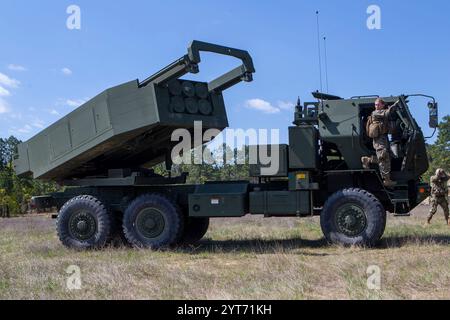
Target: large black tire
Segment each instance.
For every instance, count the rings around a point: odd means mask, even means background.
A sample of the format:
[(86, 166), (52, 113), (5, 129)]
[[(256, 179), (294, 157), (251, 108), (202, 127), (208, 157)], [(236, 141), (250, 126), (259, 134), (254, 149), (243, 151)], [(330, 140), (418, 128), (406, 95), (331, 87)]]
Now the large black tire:
[(87, 195), (84, 195), (73, 198), (65, 203), (58, 214), (57, 223), (57, 230), (58, 236), (63, 245), (69, 248), (82, 250), (91, 249), (99, 249), (105, 246), (110, 238), (111, 234), (111, 217), (108, 213), (105, 207), (99, 200), (92, 196)]
[(123, 225), (125, 237), (134, 246), (138, 248), (143, 248), (158, 249), (167, 247), (176, 243), (181, 237), (184, 226), (184, 220), (183, 215), (177, 204), (160, 194), (146, 194), (140, 196), (130, 203), (124, 214)]
[(324, 235), (329, 243), (339, 244), (347, 246), (355, 245), (360, 246), (374, 246), (381, 238), (384, 232), (386, 224), (386, 211), (378, 199), (373, 195), (365, 190), (353, 188), (354, 189), (344, 189), (333, 194), (325, 203), (321, 216), (321, 227)]
[(208, 231), (210, 221), (209, 217), (188, 217), (185, 221), (185, 226), (183, 234), (181, 238), (181, 244), (194, 244), (201, 240)]

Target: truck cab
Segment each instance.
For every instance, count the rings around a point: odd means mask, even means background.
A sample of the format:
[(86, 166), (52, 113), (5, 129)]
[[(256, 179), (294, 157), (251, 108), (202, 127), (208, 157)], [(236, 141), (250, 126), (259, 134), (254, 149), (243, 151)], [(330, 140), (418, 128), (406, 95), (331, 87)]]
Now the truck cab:
[[(366, 124), (369, 117), (375, 109), (375, 100), (380, 96), (360, 96), (346, 99), (336, 96), (314, 92), (313, 96), (319, 101), (306, 103), (302, 106), (299, 101), (296, 108), (294, 125), (298, 128), (314, 128), (318, 137), (318, 150), (310, 155), (317, 158), (317, 167), (311, 171), (321, 185), (321, 194), (315, 203), (321, 207), (329, 195), (345, 186), (352, 187), (359, 186), (376, 194), (382, 201), (386, 210), (397, 213), (406, 214), (422, 201), (427, 195), (427, 187), (422, 183), (421, 176), (427, 171), (429, 166), (424, 135), (410, 111), (409, 100), (415, 97), (427, 97), (432, 100), (427, 104), (430, 111), (430, 127), (436, 128), (437, 103), (433, 97), (421, 95), (401, 95), (382, 98), (388, 107), (398, 102), (396, 112), (392, 114), (389, 120), (389, 138), (391, 158), (392, 178), (398, 185), (390, 190), (382, 186), (377, 164), (369, 170), (364, 170), (361, 161), (362, 156), (375, 156), (372, 139), (368, 135), (366, 131)], [(290, 140), (290, 152), (296, 152), (295, 147), (300, 143)]]

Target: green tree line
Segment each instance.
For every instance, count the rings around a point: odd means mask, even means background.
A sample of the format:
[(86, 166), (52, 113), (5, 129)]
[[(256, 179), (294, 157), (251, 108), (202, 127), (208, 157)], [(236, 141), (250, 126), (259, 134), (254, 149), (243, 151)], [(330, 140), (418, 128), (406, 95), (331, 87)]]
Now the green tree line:
[[(248, 146), (243, 147), (243, 149), (236, 148), (233, 150), (227, 146), (225, 145), (213, 150), (206, 147), (203, 148), (202, 154), (207, 156), (211, 160), (215, 159), (217, 161), (203, 162), (200, 164), (182, 164), (178, 165), (174, 164), (171, 172), (172, 176), (177, 176), (184, 172), (188, 173), (187, 183), (192, 184), (200, 184), (209, 181), (230, 181), (249, 180), (249, 175)], [(165, 164), (160, 164), (154, 168), (155, 173), (167, 176), (168, 174), (165, 168)], [(193, 163), (196, 158), (196, 154), (193, 150), (189, 156)]]
[(446, 115), (443, 119), (439, 126), (437, 138), (434, 144), (427, 146), (429, 158), (430, 158), (430, 168), (426, 174), (426, 178), (428, 178), (435, 173), (436, 169), (440, 168), (444, 169), (447, 173), (450, 173), (450, 115)]
[(56, 191), (58, 188), (56, 184), (32, 179), (30, 177), (20, 178), (15, 174), (13, 164), (14, 157), (17, 151), (17, 147), (20, 142), (17, 138), (12, 136), (8, 138), (0, 138), (0, 217), (5, 217), (25, 213), (29, 210), (28, 205), (32, 196), (45, 194)]

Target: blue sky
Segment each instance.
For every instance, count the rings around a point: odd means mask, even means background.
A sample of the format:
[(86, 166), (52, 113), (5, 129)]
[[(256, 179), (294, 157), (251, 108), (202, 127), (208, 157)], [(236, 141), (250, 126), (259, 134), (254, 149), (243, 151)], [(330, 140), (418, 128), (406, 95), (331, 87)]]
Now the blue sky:
[[(87, 1), (83, 0), (61, 1), (0, 0), (0, 136), (5, 137), (13, 134), (22, 139), (27, 139), (72, 110), (78, 105), (109, 87), (137, 78), (143, 79), (186, 53), (187, 44), (194, 39), (211, 42), (248, 50), (253, 57), (257, 71), (253, 82), (237, 85), (224, 94), (231, 128), (280, 128), (282, 141), (286, 142), (287, 128), (293, 121), (293, 109), (289, 107), (299, 95), (304, 100), (312, 100), (310, 93), (319, 88), (315, 10), (320, 10), (321, 30), (328, 40), (329, 92), (345, 97), (368, 94), (391, 95), (420, 92), (434, 95), (440, 102), (440, 115), (449, 114), (450, 88), (450, 3), (446, 1), (363, 1), (208, 1), (204, 0), (164, 1)], [(209, 80), (235, 66), (237, 61), (206, 54), (197, 79)], [(370, 30), (366, 27), (367, 7), (376, 3), (381, 9), (381, 30)], [(81, 30), (66, 29), (67, 7), (73, 3), (81, 8)], [(426, 135), (432, 132), (427, 126), (427, 101), (423, 100), (411, 107)], [(249, 108), (261, 105), (266, 111)]]

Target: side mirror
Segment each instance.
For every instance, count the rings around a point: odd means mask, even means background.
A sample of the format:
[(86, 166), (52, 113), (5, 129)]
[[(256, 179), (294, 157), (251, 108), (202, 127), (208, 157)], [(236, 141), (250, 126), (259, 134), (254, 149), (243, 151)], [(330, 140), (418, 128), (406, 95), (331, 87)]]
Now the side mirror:
[(436, 102), (430, 102), (428, 103), (429, 113), (429, 127), (432, 128), (437, 128), (439, 124), (438, 115), (438, 103)]

